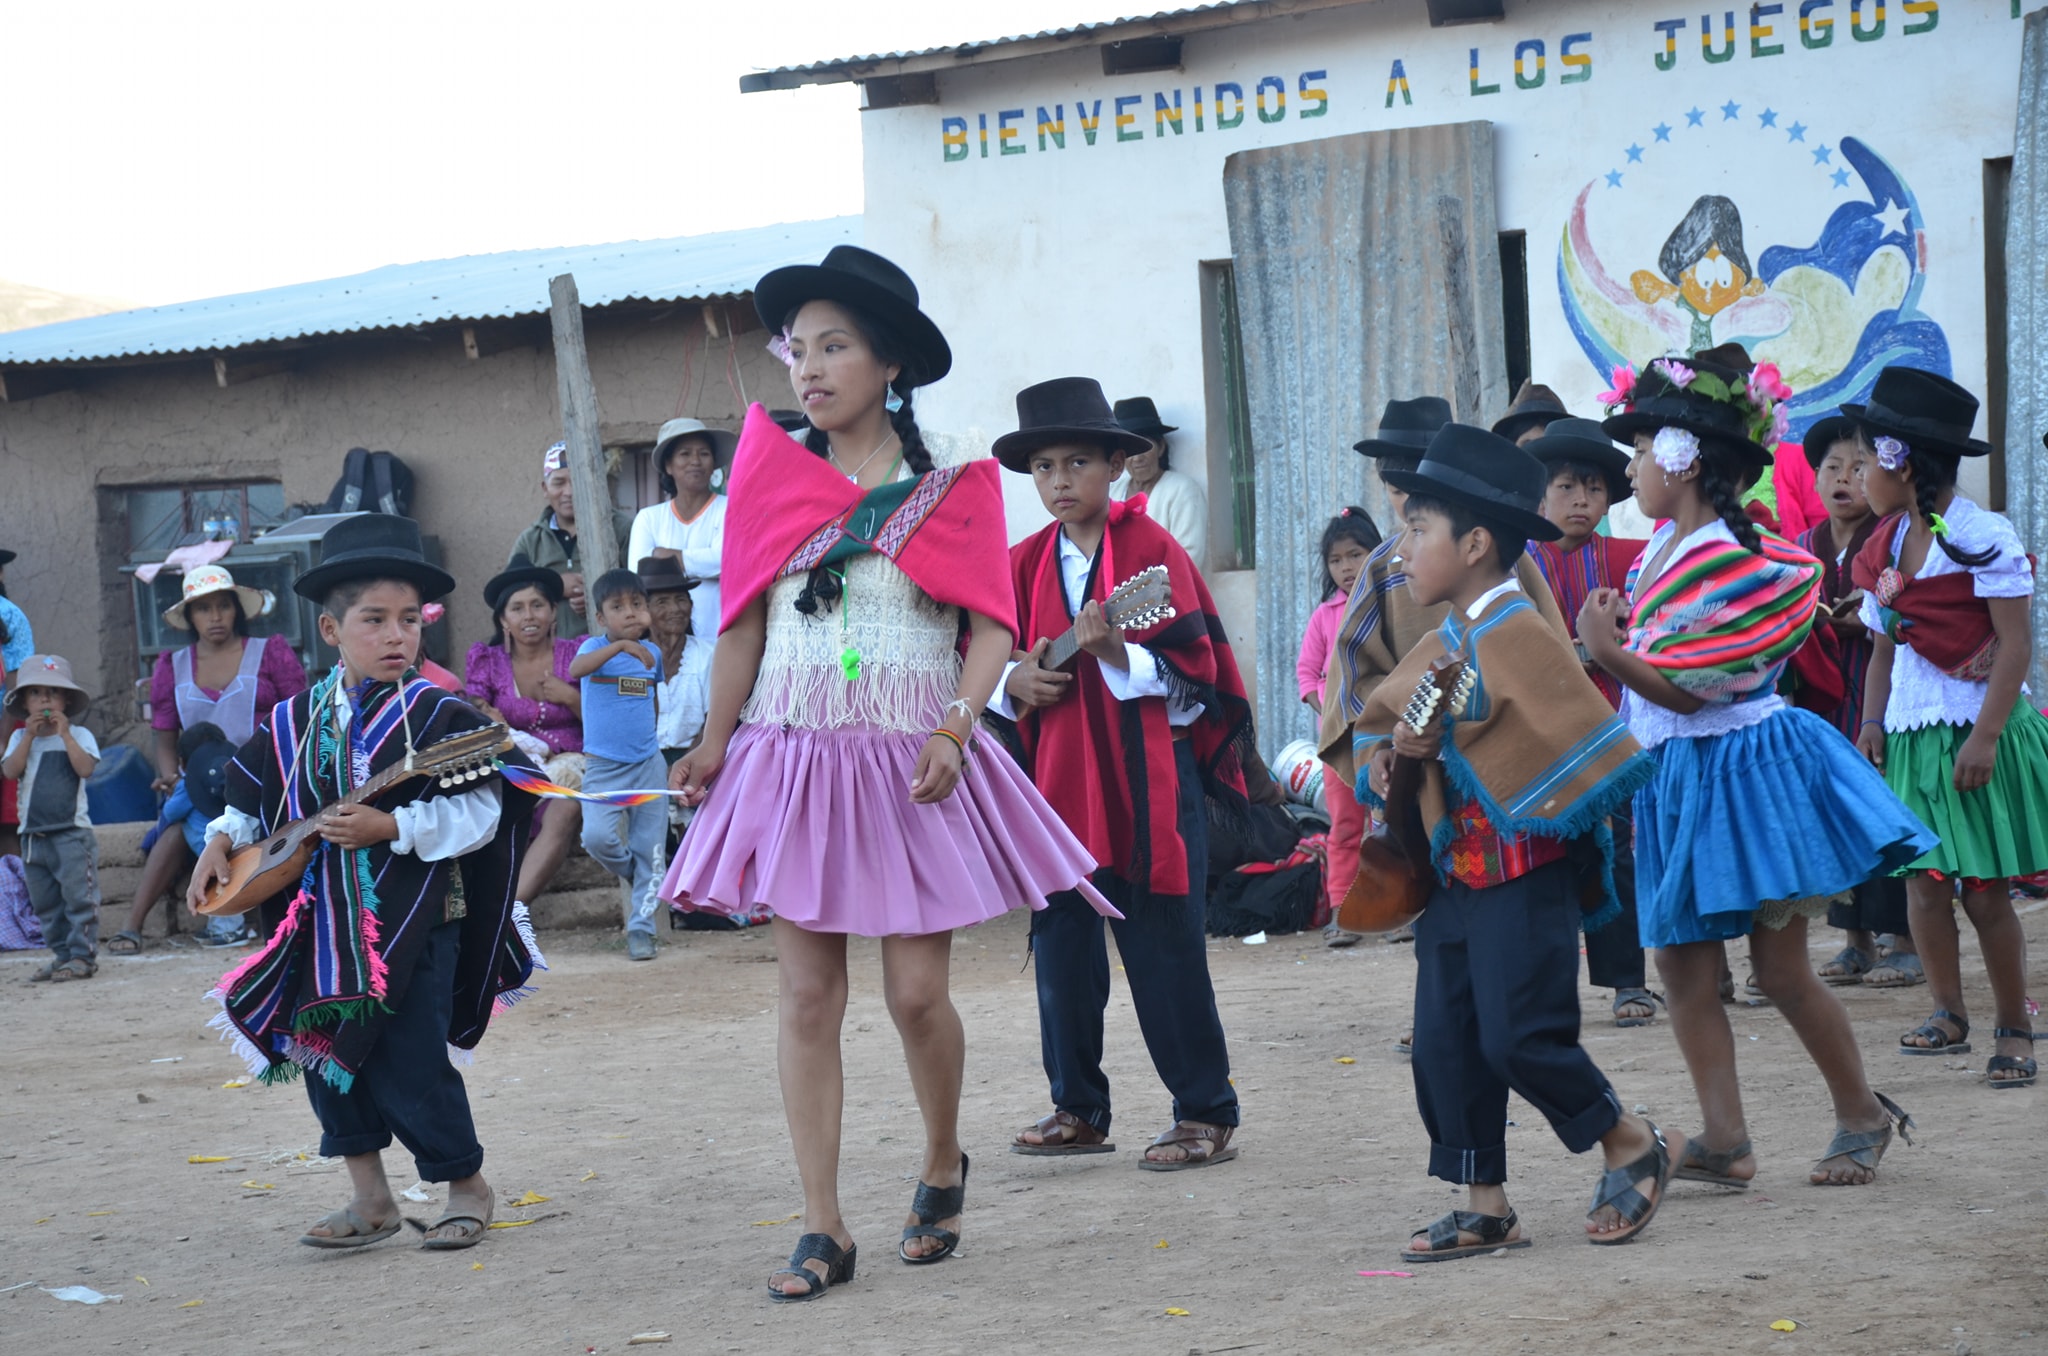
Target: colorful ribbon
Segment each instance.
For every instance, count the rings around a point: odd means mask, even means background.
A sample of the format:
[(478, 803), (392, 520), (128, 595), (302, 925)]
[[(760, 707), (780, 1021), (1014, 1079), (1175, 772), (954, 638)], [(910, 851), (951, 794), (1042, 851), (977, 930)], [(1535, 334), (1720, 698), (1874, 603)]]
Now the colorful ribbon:
[(499, 763), (497, 768), (506, 781), (521, 790), (543, 799), (563, 799), (621, 807), (631, 807), (645, 804), (667, 797), (681, 797), (683, 792), (664, 788), (656, 790), (640, 790), (632, 789), (595, 793), (572, 789), (553, 782), (541, 774), (519, 766)]

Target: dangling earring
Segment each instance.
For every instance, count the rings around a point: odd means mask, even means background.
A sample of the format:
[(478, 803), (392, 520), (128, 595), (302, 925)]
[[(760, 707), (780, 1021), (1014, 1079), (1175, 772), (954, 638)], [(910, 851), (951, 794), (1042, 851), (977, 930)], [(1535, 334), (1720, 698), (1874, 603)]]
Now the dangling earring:
[(902, 410), (905, 402), (900, 394), (892, 386), (887, 388), (887, 394), (885, 398), (885, 409), (892, 415)]
[(710, 486), (715, 490), (722, 489), (725, 481), (725, 473), (723, 468), (715, 468), (710, 478)]

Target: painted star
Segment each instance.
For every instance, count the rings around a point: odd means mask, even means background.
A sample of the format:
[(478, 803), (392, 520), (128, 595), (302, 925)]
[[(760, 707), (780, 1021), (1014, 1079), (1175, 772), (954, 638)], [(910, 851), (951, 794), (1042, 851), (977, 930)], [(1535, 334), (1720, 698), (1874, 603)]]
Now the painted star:
[(1622, 179), (1622, 173), (1617, 170), (1611, 170), (1606, 173), (1605, 177), (1610, 188), (1616, 188), (1620, 187)]
[(1815, 164), (1826, 164), (1831, 163), (1832, 149), (1823, 143), (1812, 151)]
[(1669, 142), (1672, 129), (1668, 124), (1661, 123), (1652, 129), (1657, 141)]
[(1803, 141), (1807, 128), (1802, 124), (1796, 121), (1787, 129), (1789, 141)]
[(1911, 210), (1903, 203), (1896, 203), (1888, 207), (1881, 208), (1873, 214), (1875, 220), (1880, 224), (1882, 238), (1894, 234), (1909, 235), (1908, 224)]
[(1850, 176), (1847, 170), (1838, 168), (1834, 172), (1831, 178), (1836, 188), (1842, 188), (1846, 186)]
[(1768, 108), (1759, 115), (1761, 126), (1765, 128), (1775, 128), (1778, 113), (1774, 110)]
[(1639, 144), (1632, 144), (1626, 150), (1626, 155), (1629, 162), (1640, 163), (1642, 159), (1643, 149)]
[(1722, 106), (1720, 110), (1724, 116), (1724, 121), (1737, 119), (1739, 115), (1740, 105), (1732, 100)]
[(1688, 125), (1698, 127), (1703, 125), (1704, 111), (1695, 106), (1686, 113)]

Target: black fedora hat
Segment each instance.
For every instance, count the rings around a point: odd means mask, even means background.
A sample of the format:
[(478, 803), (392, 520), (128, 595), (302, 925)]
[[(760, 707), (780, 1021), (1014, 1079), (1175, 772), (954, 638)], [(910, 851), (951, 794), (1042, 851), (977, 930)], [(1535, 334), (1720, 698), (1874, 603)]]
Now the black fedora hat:
[(1116, 401), (1113, 410), (1114, 418), (1124, 429), (1149, 439), (1156, 439), (1177, 430), (1177, 426), (1165, 425), (1158, 414), (1154, 401), (1149, 397), (1135, 397)]
[[(1746, 376), (1741, 370), (1699, 354), (1687, 359), (1656, 359), (1637, 376), (1626, 408), (1600, 422), (1607, 437), (1631, 445), (1637, 433), (1653, 433), (1664, 427), (1676, 427), (1717, 442), (1734, 454), (1747, 470), (1758, 471), (1771, 467), (1774, 455), (1751, 436), (1751, 410), (1745, 397)], [(1731, 395), (1728, 399), (1715, 399), (1698, 379), (1706, 376)], [(1674, 375), (1667, 367), (1689, 370), (1693, 376)]]
[(1389, 400), (1384, 408), (1376, 435), (1354, 444), (1354, 450), (1369, 457), (1386, 457), (1409, 460), (1419, 460), (1436, 431), (1452, 421), (1452, 412), (1447, 400), (1435, 395), (1406, 400)]
[(692, 591), (703, 581), (684, 572), (679, 559), (672, 556), (647, 556), (638, 562), (635, 572), (639, 577), (645, 591), (649, 593), (660, 591)]
[(1019, 429), (997, 439), (991, 448), (995, 457), (1007, 470), (1027, 472), (1029, 455), (1040, 448), (1063, 443), (1087, 443), (1130, 454), (1148, 451), (1151, 439), (1131, 431), (1117, 421), (1099, 383), (1090, 377), (1065, 377), (1038, 383), (1016, 393)]
[(12, 550), (0, 549), (0, 568), (14, 561), (17, 557), (17, 553)]
[(559, 606), (566, 595), (560, 575), (553, 568), (537, 566), (522, 552), (510, 558), (507, 568), (486, 582), (482, 594), (494, 617), (501, 605), (512, 593), (529, 586), (538, 588), (551, 604)]
[(1837, 442), (1854, 440), (1856, 433), (1854, 420), (1840, 413), (1818, 419), (1808, 430), (1803, 441), (1804, 454), (1810, 465), (1817, 471), (1825, 459), (1830, 448)]
[(456, 582), (449, 573), (425, 559), (419, 525), (409, 517), (367, 512), (345, 517), (328, 529), (321, 541), (322, 560), (294, 580), (293, 591), (310, 600), (320, 603), (337, 584), (361, 578), (392, 578), (412, 582), (419, 590), (422, 603), (436, 600), (453, 591)]
[(185, 761), (183, 773), (186, 791), (195, 808), (209, 820), (219, 817), (226, 809), (225, 782), (228, 768), (233, 762), (237, 753), (236, 745), (224, 740), (212, 740), (198, 747)]
[(1552, 541), (1562, 537), (1562, 530), (1538, 512), (1547, 485), (1544, 465), (1508, 439), (1483, 428), (1448, 422), (1432, 437), (1416, 470), (1388, 470), (1382, 474), (1388, 484), (1407, 493), (1452, 501), (1471, 509), (1478, 517), (1526, 539)]
[(1951, 379), (1921, 369), (1894, 365), (1880, 371), (1867, 404), (1843, 404), (1840, 411), (1874, 436), (1890, 436), (1918, 449), (1958, 457), (1988, 456), (1992, 449), (1989, 443), (1969, 437), (1980, 405), (1977, 397)]
[(1512, 441), (1516, 440), (1532, 426), (1545, 426), (1556, 420), (1569, 417), (1569, 411), (1554, 391), (1546, 386), (1525, 378), (1505, 414), (1492, 425), (1492, 431)]
[(1621, 502), (1633, 496), (1633, 486), (1627, 474), (1631, 457), (1616, 447), (1597, 421), (1566, 416), (1549, 422), (1541, 436), (1519, 448), (1545, 465), (1547, 475), (1556, 463), (1580, 463), (1597, 467), (1606, 479), (1610, 503)]
[(952, 359), (949, 346), (935, 323), (920, 310), (918, 287), (900, 267), (880, 255), (853, 245), (836, 245), (819, 265), (793, 265), (770, 271), (755, 284), (754, 294), (757, 313), (770, 332), (780, 334), (792, 313), (810, 300), (831, 300), (871, 315), (896, 332), (910, 348), (899, 383), (918, 387), (941, 379), (950, 369)]

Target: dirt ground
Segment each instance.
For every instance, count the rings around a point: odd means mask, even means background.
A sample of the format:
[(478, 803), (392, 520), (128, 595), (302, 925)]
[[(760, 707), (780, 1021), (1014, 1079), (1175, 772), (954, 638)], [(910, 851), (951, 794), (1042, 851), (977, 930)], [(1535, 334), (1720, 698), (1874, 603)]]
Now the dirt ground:
[[(773, 943), (766, 935), (670, 934), (656, 963), (628, 965), (616, 940), (594, 932), (554, 935), (541, 994), (498, 1023), (468, 1075), (493, 1185), (503, 1198), (541, 1194), (475, 1251), (429, 1255), (398, 1238), (354, 1254), (296, 1247), (301, 1228), (348, 1198), (340, 1164), (313, 1160), (318, 1130), (297, 1088), (223, 1087), (243, 1071), (202, 1026), (221, 955), (156, 945), (137, 960), (108, 957), (92, 982), (28, 986), (35, 953), (0, 956), (0, 1288), (0, 1348), (8, 1352), (616, 1352), (652, 1330), (687, 1352), (1631, 1352), (2048, 1353), (2043, 1294), (2042, 1090), (1993, 1093), (1979, 1081), (1984, 1054), (1913, 1060), (1890, 1053), (1898, 1031), (1926, 1014), (1926, 990), (1845, 994), (1876, 1083), (1917, 1116), (1916, 1144), (1894, 1146), (1874, 1187), (1815, 1189), (1803, 1177), (1831, 1130), (1818, 1079), (1773, 1010), (1734, 1009), (1752, 1130), (1764, 1159), (1755, 1191), (1680, 1185), (1645, 1237), (1620, 1250), (1589, 1249), (1580, 1228), (1598, 1163), (1569, 1157), (1529, 1106), (1511, 1104), (1511, 1192), (1536, 1246), (1497, 1258), (1403, 1268), (1396, 1253), (1408, 1233), (1455, 1203), (1451, 1189), (1430, 1180), (1406, 1062), (1391, 1049), (1412, 990), (1409, 949), (1374, 943), (1335, 953), (1302, 936), (1210, 948), (1245, 1117), (1240, 1161), (1181, 1175), (1137, 1172), (1137, 1149), (1169, 1119), (1119, 981), (1109, 1020), (1109, 1065), (1119, 1098), (1118, 1154), (1061, 1162), (1004, 1153), (1010, 1132), (1046, 1108), (1022, 918), (1014, 916), (956, 939), (955, 994), (970, 1036), (963, 1133), (974, 1160), (962, 1254), (941, 1266), (912, 1270), (891, 1256), (918, 1163), (918, 1126), (871, 944), (856, 944), (842, 1193), (861, 1253), (857, 1281), (808, 1306), (770, 1306), (765, 1276), (794, 1243), (799, 1196), (774, 1080)], [(1627, 1101), (1686, 1131), (1698, 1117), (1669, 1026), (1615, 1030), (1602, 992), (1583, 990), (1587, 1045)], [(90, 1308), (24, 1286), (87, 1285), (123, 1300)], [(2043, 992), (2048, 912), (2031, 905), (2034, 992)], [(415, 1180), (408, 1155), (386, 1154), (395, 1186)], [(1981, 1017), (1988, 1002), (1973, 953), (1966, 959)], [(1817, 959), (1839, 943), (1817, 933)]]

